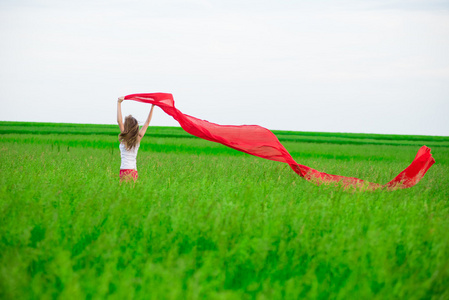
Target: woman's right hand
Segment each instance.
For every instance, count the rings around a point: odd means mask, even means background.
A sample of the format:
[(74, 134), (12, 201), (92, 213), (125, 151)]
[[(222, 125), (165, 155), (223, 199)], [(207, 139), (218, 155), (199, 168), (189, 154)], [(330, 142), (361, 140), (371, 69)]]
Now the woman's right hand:
[(124, 96), (122, 96), (118, 98), (118, 103), (120, 103), (124, 101)]

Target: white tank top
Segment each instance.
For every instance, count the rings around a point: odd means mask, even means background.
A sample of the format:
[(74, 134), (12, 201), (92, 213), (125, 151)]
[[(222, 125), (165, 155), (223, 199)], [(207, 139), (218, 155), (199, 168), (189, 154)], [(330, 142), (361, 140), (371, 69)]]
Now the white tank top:
[(120, 146), (119, 146), (121, 154), (121, 164), (120, 169), (133, 169), (137, 170), (136, 164), (136, 160), (137, 154), (140, 144), (137, 144), (133, 149), (129, 150), (126, 149), (124, 144), (120, 142)]

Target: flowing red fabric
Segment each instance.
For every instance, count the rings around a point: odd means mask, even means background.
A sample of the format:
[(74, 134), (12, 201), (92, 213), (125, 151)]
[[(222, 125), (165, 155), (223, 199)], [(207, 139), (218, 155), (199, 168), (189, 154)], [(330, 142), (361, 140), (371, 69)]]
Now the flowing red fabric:
[(172, 94), (166, 93), (146, 93), (142, 94), (133, 94), (125, 96), (125, 100), (132, 100), (141, 102), (154, 104), (158, 106), (166, 113), (178, 121), (181, 126), (186, 132), (203, 139), (219, 143), (229, 147), (252, 155), (271, 160), (286, 163), (299, 175), (307, 180), (317, 182), (315, 183), (339, 182), (345, 186), (366, 187), (369, 189), (386, 188), (391, 189), (412, 187), (422, 178), (427, 171), (435, 162), (430, 152), (430, 148), (423, 146), (420, 148), (414, 160), (408, 167), (392, 180), (384, 185), (364, 181), (358, 178), (327, 174), (313, 169), (304, 165), (298, 164), (270, 130), (260, 126), (254, 125), (243, 125), (239, 126), (231, 125), (220, 125), (203, 120), (184, 114), (175, 107)]

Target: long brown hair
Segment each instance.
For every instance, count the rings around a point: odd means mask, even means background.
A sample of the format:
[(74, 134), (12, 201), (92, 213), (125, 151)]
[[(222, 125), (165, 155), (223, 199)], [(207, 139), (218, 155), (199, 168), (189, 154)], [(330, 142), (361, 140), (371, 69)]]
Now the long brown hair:
[(125, 118), (124, 126), (124, 130), (119, 135), (119, 141), (123, 143), (124, 144), (126, 149), (129, 150), (133, 149), (138, 144), (139, 126), (137, 120), (131, 115), (130, 115)]

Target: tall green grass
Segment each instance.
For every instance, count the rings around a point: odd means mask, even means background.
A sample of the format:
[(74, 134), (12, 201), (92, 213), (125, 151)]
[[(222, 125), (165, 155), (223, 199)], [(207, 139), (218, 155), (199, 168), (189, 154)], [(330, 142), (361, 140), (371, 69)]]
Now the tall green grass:
[[(300, 178), (285, 164), (259, 159), (216, 144), (194, 138), (179, 138), (178, 128), (150, 128), (139, 150), (138, 161), (139, 180), (135, 183), (119, 183), (118, 174), (120, 163), (117, 134), (100, 134), (105, 127), (92, 125), (79, 126), (96, 134), (73, 132), (63, 126), (53, 126), (58, 133), (3, 133), (0, 139), (0, 296), (6, 299), (90, 298), (195, 299), (201, 298), (242, 299), (395, 299), (449, 299), (449, 203), (449, 149), (444, 138), (431, 140), (441, 145), (432, 150), (437, 162), (417, 186), (409, 189), (393, 191), (350, 192), (331, 185), (316, 186)], [(414, 157), (419, 146), (409, 145), (339, 144), (332, 141), (348, 137), (322, 135), (328, 142), (290, 141), (282, 142), (298, 162), (322, 171), (385, 183), (406, 167)], [(35, 132), (47, 131), (48, 124), (31, 124)], [(414, 139), (403, 139), (404, 143), (414, 143)], [(1, 130), (10, 125), (1, 123)]]

